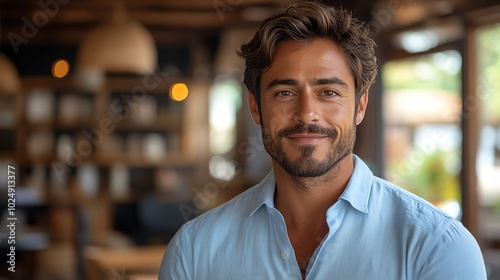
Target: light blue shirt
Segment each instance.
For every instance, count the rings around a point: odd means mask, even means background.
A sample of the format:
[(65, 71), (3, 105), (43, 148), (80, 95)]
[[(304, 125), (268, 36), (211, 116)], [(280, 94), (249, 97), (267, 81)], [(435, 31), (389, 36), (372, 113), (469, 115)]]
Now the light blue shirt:
[[(407, 279), (450, 280), (458, 279), (471, 280), (486, 279), (485, 265), (477, 242), (462, 224), (424, 200), (375, 176), (361, 159), (355, 156), (355, 169), (343, 194), (327, 211), (326, 216), (329, 231), (315, 251), (307, 267), (306, 279), (375, 280)], [(168, 246), (161, 265), (159, 279), (239, 280), (244, 279), (303, 279), (288, 237), (284, 218), (274, 206), (275, 179), (272, 172), (260, 183), (244, 192), (230, 201), (186, 223), (176, 234)]]

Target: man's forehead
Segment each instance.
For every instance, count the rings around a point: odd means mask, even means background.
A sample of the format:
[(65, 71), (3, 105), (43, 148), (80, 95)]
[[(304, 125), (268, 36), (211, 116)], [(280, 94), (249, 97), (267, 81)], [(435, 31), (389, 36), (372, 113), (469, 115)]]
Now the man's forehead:
[[(264, 78), (262, 86), (266, 88), (272, 80), (282, 81), (283, 80), (298, 80), (302, 83), (320, 84), (326, 81), (334, 81), (343, 80), (347, 86), (350, 82), (354, 83), (354, 79), (350, 70), (348, 62), (344, 52), (336, 43), (329, 39), (318, 38), (313, 40), (303, 41), (296, 41), (290, 40), (282, 42), (277, 46), (272, 62), (269, 67), (262, 72), (261, 78)], [(284, 84), (283, 81), (278, 83)], [(340, 85), (343, 83), (336, 83)]]

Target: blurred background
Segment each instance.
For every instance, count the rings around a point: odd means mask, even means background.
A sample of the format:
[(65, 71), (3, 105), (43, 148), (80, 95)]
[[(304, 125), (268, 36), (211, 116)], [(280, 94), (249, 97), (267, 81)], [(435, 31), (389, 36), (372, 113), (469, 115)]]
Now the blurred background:
[[(302, 1), (282, 0), (195, 0), (191, 1), (147, 0), (102, 1), (94, 0), (0, 0), (0, 279), (156, 279), (161, 256), (171, 237), (183, 223), (230, 199), (260, 181), (270, 170), (270, 161), (262, 145), (259, 128), (251, 121), (246, 102), (246, 88), (241, 84), (244, 65), (234, 51), (251, 38), (259, 22), (278, 9)], [(372, 87), (367, 115), (359, 128), (355, 152), (369, 164), (375, 174), (395, 183), (428, 200), (462, 222), (476, 237), (485, 255), (490, 279), (500, 279), (500, 0), (359, 0), (343, 1), (323, 0), (325, 4), (345, 7), (365, 22), (377, 44), (380, 69), (376, 84)], [(11, 251), (8, 241), (13, 235), (8, 226), (15, 216), (15, 273), (8, 271)]]

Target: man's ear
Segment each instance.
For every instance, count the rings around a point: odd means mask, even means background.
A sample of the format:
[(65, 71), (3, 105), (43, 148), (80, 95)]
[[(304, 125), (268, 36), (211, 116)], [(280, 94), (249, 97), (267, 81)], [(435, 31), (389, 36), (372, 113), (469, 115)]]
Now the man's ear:
[(249, 91), (248, 94), (248, 101), (250, 112), (252, 116), (253, 120), (257, 125), (261, 125), (261, 120), (260, 116), (259, 107), (256, 99), (253, 93)]
[(359, 99), (356, 114), (356, 125), (359, 125), (362, 121), (364, 118), (368, 102), (368, 91), (365, 91)]

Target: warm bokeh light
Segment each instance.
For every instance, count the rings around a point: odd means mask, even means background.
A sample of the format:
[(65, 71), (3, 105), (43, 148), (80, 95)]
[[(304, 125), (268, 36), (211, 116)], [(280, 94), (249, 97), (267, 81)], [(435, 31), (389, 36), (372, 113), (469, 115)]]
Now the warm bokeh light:
[(61, 78), (65, 77), (68, 74), (69, 70), (69, 64), (67, 60), (60, 59), (55, 62), (54, 63), (52, 67), (52, 75), (56, 78)]
[(187, 98), (188, 94), (188, 88), (186, 84), (182, 83), (177, 83), (173, 85), (172, 85), (170, 89), (170, 98), (175, 101), (181, 101)]

